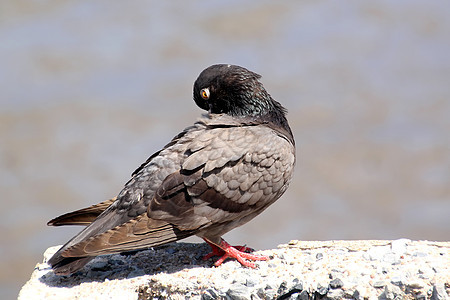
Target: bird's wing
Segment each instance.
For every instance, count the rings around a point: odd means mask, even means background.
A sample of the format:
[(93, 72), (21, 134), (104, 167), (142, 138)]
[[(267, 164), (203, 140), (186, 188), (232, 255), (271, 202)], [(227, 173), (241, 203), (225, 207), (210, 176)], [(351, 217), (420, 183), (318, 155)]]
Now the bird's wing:
[(184, 161), (180, 170), (170, 175), (161, 185), (150, 203), (147, 213), (150, 218), (167, 221), (175, 225), (182, 230), (198, 230), (214, 236), (220, 235), (248, 221), (258, 214), (277, 199), (285, 191), (290, 180), (295, 159), (294, 146), (288, 138), (281, 137), (279, 133), (264, 125), (239, 125), (207, 124), (210, 129), (205, 131), (189, 144), (186, 151), (189, 155)]
[(75, 225), (84, 225), (86, 226), (90, 224), (104, 211), (116, 200), (116, 197), (113, 198), (94, 205), (88, 207), (64, 214), (53, 219), (48, 222), (47, 225), (52, 226)]

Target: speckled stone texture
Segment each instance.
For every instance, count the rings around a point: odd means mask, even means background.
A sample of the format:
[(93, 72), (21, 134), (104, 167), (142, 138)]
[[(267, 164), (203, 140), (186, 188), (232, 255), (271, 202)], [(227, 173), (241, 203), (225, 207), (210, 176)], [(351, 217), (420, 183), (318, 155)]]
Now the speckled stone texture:
[(255, 252), (259, 254), (269, 255), (272, 259), (268, 261), (257, 262), (258, 269), (243, 268), (237, 261), (230, 260), (219, 267), (211, 267), (213, 260), (204, 261), (200, 258), (210, 250), (206, 244), (177, 243), (153, 249), (131, 253), (101, 256), (93, 260), (84, 268), (71, 276), (56, 276), (45, 262), (59, 247), (49, 248), (44, 255), (44, 262), (37, 264), (30, 280), (23, 286), (18, 299), (222, 299), (449, 299), (450, 289), (450, 242), (412, 241), (405, 239), (390, 241), (375, 240), (359, 241), (292, 241), (275, 249)]

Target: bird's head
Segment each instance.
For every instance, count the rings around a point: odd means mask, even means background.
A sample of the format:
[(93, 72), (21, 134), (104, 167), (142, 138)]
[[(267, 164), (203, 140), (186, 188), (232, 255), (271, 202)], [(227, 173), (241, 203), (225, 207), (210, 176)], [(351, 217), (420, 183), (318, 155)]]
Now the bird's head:
[(264, 118), (269, 117), (273, 115), (284, 118), (285, 110), (278, 102), (272, 99), (259, 80), (261, 76), (242, 67), (234, 65), (218, 64), (209, 67), (202, 71), (194, 84), (193, 94), (194, 100), (199, 107), (211, 113), (218, 114), (226, 114), (237, 117)]

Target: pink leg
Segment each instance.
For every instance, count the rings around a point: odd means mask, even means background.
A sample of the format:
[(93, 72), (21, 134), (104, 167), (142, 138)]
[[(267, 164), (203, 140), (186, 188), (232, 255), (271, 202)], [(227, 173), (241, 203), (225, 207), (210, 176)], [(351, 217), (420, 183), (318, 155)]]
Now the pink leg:
[(238, 246), (234, 247), (230, 245), (222, 239), (219, 245), (214, 244), (206, 239), (203, 239), (212, 247), (212, 252), (204, 256), (205, 260), (210, 258), (214, 256), (221, 256), (214, 265), (219, 266), (228, 258), (234, 258), (238, 260), (242, 265), (253, 268), (256, 268), (256, 265), (248, 260), (252, 260), (256, 261), (261, 260), (267, 260), (270, 258), (267, 256), (250, 254), (245, 251), (252, 251), (254, 250), (245, 246)]

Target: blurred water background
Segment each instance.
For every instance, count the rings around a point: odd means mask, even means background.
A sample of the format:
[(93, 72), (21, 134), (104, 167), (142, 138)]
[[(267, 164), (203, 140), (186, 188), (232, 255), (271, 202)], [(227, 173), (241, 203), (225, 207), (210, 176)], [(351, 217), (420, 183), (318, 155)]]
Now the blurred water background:
[(298, 160), (294, 180), (284, 197), (252, 222), (226, 235), (230, 243), (247, 244), (257, 249), (274, 247), (291, 239), (314, 240), (341, 239), (393, 239), (404, 237), (412, 239), (449, 240), (450, 226), (450, 7), (448, 1), (170, 1), (113, 2), (109, 1), (20, 1), (0, 2), (0, 180), (1, 198), (0, 225), (2, 237), (0, 256), (1, 299), (15, 298), (47, 247), (65, 242), (81, 228), (48, 228), (46, 222), (57, 215), (102, 201), (117, 194), (135, 168), (202, 113), (192, 101), (192, 85), (201, 70), (214, 63), (230, 63), (244, 66), (263, 75), (262, 80), (269, 92), (289, 110), (288, 117), (296, 139)]

